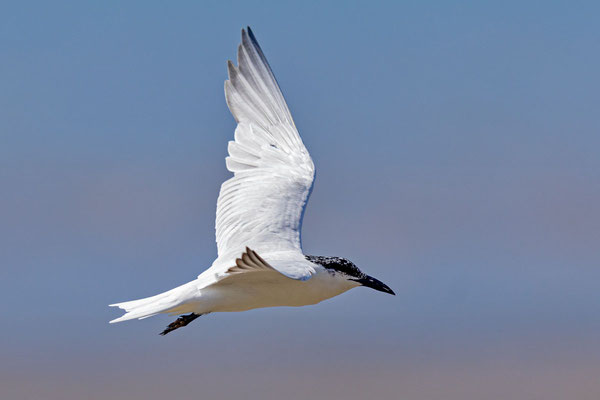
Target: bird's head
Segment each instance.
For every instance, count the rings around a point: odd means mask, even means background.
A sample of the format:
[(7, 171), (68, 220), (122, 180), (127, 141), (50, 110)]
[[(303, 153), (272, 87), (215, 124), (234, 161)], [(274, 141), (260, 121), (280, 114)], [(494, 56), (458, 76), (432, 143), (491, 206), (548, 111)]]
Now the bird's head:
[(307, 261), (320, 265), (326, 269), (328, 273), (335, 275), (336, 277), (345, 279), (348, 281), (355, 282), (357, 286), (363, 286), (371, 288), (375, 290), (394, 295), (395, 295), (394, 291), (382, 282), (364, 273), (353, 263), (347, 259), (339, 257), (317, 256), (306, 256)]

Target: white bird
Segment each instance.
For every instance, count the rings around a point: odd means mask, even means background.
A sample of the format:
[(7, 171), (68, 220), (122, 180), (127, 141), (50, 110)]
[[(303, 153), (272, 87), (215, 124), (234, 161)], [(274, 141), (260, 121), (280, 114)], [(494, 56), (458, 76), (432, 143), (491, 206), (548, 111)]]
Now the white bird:
[(127, 311), (124, 315), (109, 322), (146, 318), (162, 313), (181, 316), (160, 334), (164, 335), (187, 324), (202, 315), (214, 312), (234, 312), (266, 307), (311, 305), (336, 296), (352, 288), (362, 285), (394, 295), (393, 291), (383, 283), (361, 272), (352, 262), (344, 258), (303, 255), (301, 244), (301, 228), (304, 211), (313, 186), (315, 174), (314, 164), (297, 130), (285, 100), (269, 65), (249, 26), (247, 30), (242, 30), (242, 42), (238, 48), (238, 67), (228, 60), (228, 79), (225, 83), (225, 95), (228, 106), (238, 124), (235, 133), (235, 140), (229, 142), (226, 168), (235, 175), (222, 184), (217, 202), (216, 223), (216, 237), (218, 256), (211, 266), (194, 280), (171, 290), (151, 297), (110, 305)]

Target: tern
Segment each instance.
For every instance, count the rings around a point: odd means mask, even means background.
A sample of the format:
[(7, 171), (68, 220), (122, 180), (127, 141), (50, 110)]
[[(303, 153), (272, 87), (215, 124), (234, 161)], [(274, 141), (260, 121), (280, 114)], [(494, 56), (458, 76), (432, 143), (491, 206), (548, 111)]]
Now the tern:
[(301, 243), (301, 230), (303, 215), (312, 190), (315, 176), (314, 164), (299, 134), (275, 77), (250, 27), (242, 30), (242, 40), (237, 52), (238, 66), (228, 60), (228, 78), (225, 82), (225, 95), (227, 104), (237, 123), (233, 141), (229, 141), (225, 167), (234, 175), (222, 184), (218, 198), (215, 225), (218, 256), (212, 265), (191, 282), (154, 296), (110, 305), (125, 310), (126, 314), (109, 322), (112, 323), (134, 319), (141, 319), (164, 313), (181, 316), (159, 334), (164, 335), (189, 323), (202, 315), (215, 312), (236, 312), (267, 307), (313, 305), (359, 286), (363, 286), (394, 295), (393, 291), (382, 282), (364, 273), (351, 261), (340, 257), (303, 255)]

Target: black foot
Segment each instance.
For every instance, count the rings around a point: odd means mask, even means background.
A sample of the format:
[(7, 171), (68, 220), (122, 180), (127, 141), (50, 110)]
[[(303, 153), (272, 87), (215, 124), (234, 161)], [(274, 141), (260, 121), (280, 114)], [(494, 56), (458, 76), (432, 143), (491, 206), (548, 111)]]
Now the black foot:
[(180, 316), (177, 320), (170, 324), (168, 326), (165, 330), (160, 333), (160, 335), (164, 335), (163, 336), (172, 331), (185, 326), (187, 325), (194, 320), (204, 314), (200, 314), (190, 313), (192, 314), (184, 315)]

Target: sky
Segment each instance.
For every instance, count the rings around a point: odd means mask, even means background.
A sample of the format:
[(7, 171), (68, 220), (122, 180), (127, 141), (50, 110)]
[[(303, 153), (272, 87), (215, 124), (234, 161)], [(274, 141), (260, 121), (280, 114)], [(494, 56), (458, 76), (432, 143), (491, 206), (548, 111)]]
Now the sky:
[[(353, 2), (184, 1), (34, 2), (3, 4), (0, 8), (0, 333), (0, 397), (8, 399), (363, 399), (370, 396), (408, 400), (595, 399), (600, 397), (600, 126), (600, 29), (597, 2)], [(195, 278), (215, 259), (214, 216), (219, 186), (229, 176), (224, 163), (227, 141), (232, 140), (235, 123), (225, 104), (223, 90), (227, 59), (234, 59), (242, 28), (250, 24), (277, 77), (303, 139), (314, 160), (318, 174), (303, 224), (303, 248), (307, 254), (344, 256), (395, 290), (395, 297), (359, 288), (315, 306), (207, 315), (163, 338), (157, 334), (174, 318), (166, 316), (109, 325), (120, 313), (107, 304), (154, 295)]]

